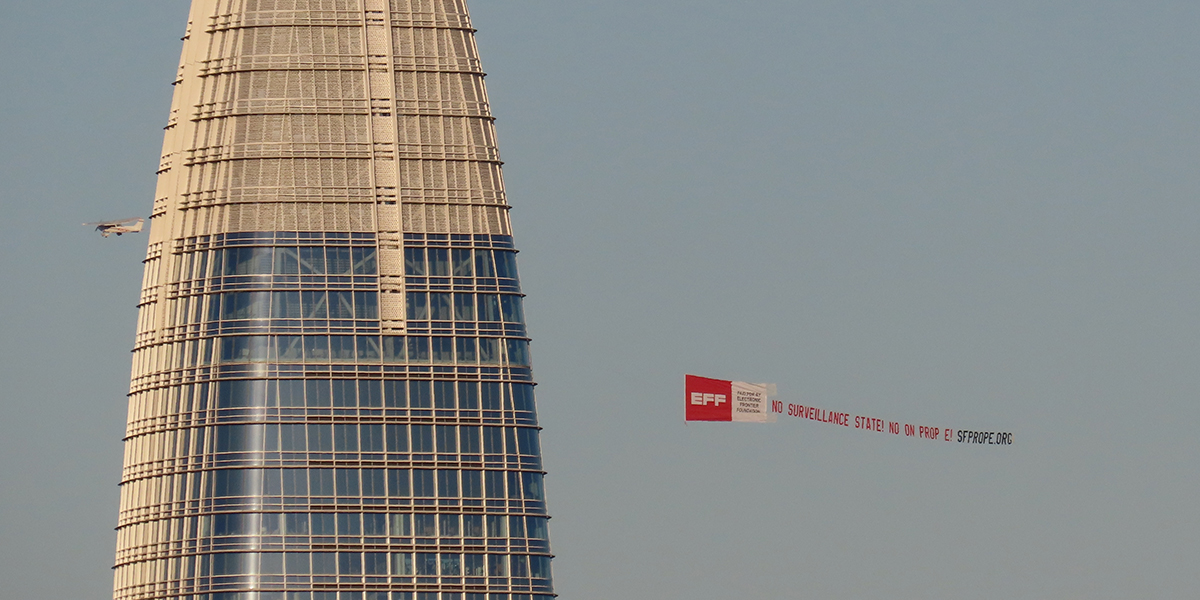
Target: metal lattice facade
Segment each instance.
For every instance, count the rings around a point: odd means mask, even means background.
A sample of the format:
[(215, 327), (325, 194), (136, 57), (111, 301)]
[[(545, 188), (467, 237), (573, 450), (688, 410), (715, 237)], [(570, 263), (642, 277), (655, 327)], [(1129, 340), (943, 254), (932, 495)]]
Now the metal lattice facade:
[(165, 138), (140, 305), (122, 483), (114, 598), (121, 600), (549, 600), (553, 596), (539, 437), (521, 295), (492, 120), (465, 0), (194, 0)]

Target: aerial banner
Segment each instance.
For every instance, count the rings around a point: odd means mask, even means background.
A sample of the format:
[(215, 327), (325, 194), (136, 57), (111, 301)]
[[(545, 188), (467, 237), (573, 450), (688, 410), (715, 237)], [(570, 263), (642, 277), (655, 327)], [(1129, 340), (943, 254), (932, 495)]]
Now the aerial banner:
[(885, 420), (877, 417), (780, 401), (776, 399), (776, 386), (772, 384), (760, 384), (713, 379), (686, 374), (685, 385), (685, 421), (773, 423), (781, 415), (871, 433), (971, 445), (1013, 446), (1015, 437), (1012, 432), (969, 429)]
[(747, 422), (764, 423), (776, 421), (771, 411), (769, 398), (775, 394), (775, 386), (771, 384), (759, 384), (711, 379), (687, 374), (685, 387), (686, 395), (686, 421)]

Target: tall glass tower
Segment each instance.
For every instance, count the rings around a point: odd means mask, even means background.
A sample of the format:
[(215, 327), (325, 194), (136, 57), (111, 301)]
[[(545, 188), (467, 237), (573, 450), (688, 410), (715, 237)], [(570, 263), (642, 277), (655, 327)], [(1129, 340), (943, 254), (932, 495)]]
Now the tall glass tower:
[(160, 166), (134, 353), (119, 520), (114, 599), (124, 600), (550, 600), (553, 596), (539, 437), (522, 300), (492, 120), (465, 0), (193, 0)]

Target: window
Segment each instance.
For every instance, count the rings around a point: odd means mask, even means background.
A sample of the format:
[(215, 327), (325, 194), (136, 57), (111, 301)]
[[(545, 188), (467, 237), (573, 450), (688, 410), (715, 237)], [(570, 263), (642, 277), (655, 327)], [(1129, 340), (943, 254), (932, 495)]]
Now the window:
[(408, 320), (424, 321), (429, 320), (429, 309), (427, 301), (427, 294), (420, 292), (409, 292), (406, 294), (407, 314)]
[(451, 273), (450, 268), (450, 257), (448, 249), (438, 248), (431, 248), (427, 250), (429, 266), (429, 275), (435, 277), (449, 277)]
[(376, 248), (352, 248), (353, 271), (355, 275), (373, 275), (377, 274)]
[(412, 276), (422, 276), (426, 275), (425, 260), (425, 248), (405, 248), (405, 274)]
[(472, 277), (474, 273), (473, 264), (473, 254), (471, 250), (459, 249), (452, 250), (453, 274), (454, 277)]

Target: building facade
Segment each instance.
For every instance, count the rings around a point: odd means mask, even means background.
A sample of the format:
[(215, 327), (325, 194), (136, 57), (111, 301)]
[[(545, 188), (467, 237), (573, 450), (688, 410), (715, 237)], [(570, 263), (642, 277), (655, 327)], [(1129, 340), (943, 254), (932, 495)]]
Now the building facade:
[(538, 427), (521, 293), (493, 124), (465, 0), (193, 0), (165, 141), (152, 217), (134, 357), (119, 518), (115, 600), (548, 600), (554, 596)]

